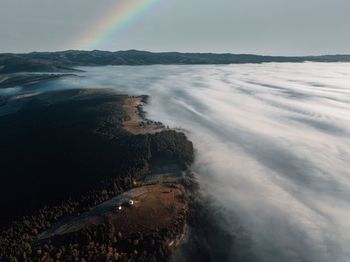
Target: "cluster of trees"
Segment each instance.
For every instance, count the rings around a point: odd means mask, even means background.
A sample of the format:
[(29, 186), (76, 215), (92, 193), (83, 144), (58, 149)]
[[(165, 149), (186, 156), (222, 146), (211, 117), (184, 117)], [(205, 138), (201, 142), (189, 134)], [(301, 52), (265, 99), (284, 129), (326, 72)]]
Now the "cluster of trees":
[(141, 233), (125, 236), (121, 233), (114, 234), (110, 225), (105, 225), (91, 226), (80, 231), (48, 240), (42, 244), (36, 246), (30, 258), (34, 260), (46, 259), (54, 261), (58, 259), (62, 261), (168, 261), (171, 254), (171, 250), (168, 244), (169, 233), (165, 230), (146, 235)]
[(165, 158), (175, 160), (180, 164), (184, 166), (189, 165), (193, 162), (194, 158), (194, 154), (192, 142), (188, 141), (187, 137), (183, 133), (177, 132), (173, 130), (167, 130), (155, 134), (151, 136), (150, 149), (151, 147), (152, 156), (155, 158)]
[[(183, 229), (187, 219), (187, 212), (181, 215), (173, 226), (169, 228), (164, 228), (152, 233), (146, 233), (128, 234), (124, 236), (121, 232), (113, 232), (112, 225), (106, 224), (94, 225), (76, 232), (60, 236), (55, 236), (49, 239), (38, 241), (38, 235), (42, 232), (48, 229), (57, 221), (68, 216), (75, 216), (87, 211), (99, 204), (114, 197), (135, 186), (131, 177), (127, 177), (110, 178), (100, 182), (99, 188), (90, 191), (83, 195), (78, 199), (70, 199), (63, 201), (58, 205), (52, 206), (47, 206), (37, 211), (29, 216), (25, 216), (3, 229), (0, 234), (0, 261), (116, 261), (168, 261), (169, 257), (172, 253), (171, 247), (169, 247), (169, 241), (183, 233)], [(186, 195), (186, 202), (189, 195)]]
[(65, 200), (56, 205), (48, 205), (40, 209), (35, 211), (30, 215), (25, 216), (8, 225), (3, 227), (0, 236), (0, 261), (11, 261), (22, 260), (29, 261), (33, 256), (42, 255), (33, 251), (41, 247), (36, 242), (37, 235), (50, 228), (52, 224), (65, 217), (78, 215), (89, 210), (99, 204), (123, 192), (123, 188), (126, 190), (133, 186), (130, 179), (123, 179), (118, 177), (106, 179), (96, 186), (96, 189), (90, 191), (82, 195), (78, 198)]
[(21, 109), (0, 117), (0, 160), (1, 172), (0, 195), (0, 226), (10, 221), (45, 205), (52, 205), (70, 197), (76, 197), (93, 188), (104, 178), (114, 176), (119, 176), (123, 159), (120, 143), (128, 134), (121, 128), (122, 122), (126, 115), (122, 108), (123, 101), (126, 97), (103, 91), (99, 92), (78, 90), (70, 90), (48, 93), (29, 98), (21, 99)]
[[(143, 233), (141, 232), (130, 234), (125, 233), (125, 235), (120, 232), (114, 232), (112, 226), (108, 224), (93, 225), (76, 232), (64, 235), (54, 237), (41, 243), (35, 247), (35, 251), (32, 257), (34, 259), (41, 259), (45, 256), (54, 259), (58, 257), (64, 261), (154, 261), (168, 261), (172, 251), (169, 245), (170, 240), (182, 233), (185, 219), (178, 221), (178, 226), (168, 229), (164, 228), (152, 233)], [(43, 250), (47, 251), (44, 254)]]
[[(113, 254), (106, 260), (123, 259), (144, 258), (144, 261), (160, 261), (169, 253), (163, 244), (165, 236), (169, 237), (169, 233), (151, 237), (146, 242), (146, 236), (142, 236), (142, 249), (131, 249), (128, 240), (102, 239), (98, 237), (102, 229), (95, 228), (81, 232), (78, 238), (71, 238), (44, 243), (36, 242), (37, 235), (49, 228), (52, 224), (65, 217), (82, 213), (134, 186), (136, 180), (149, 172), (150, 161), (159, 158), (172, 159), (185, 167), (193, 162), (193, 144), (182, 134), (169, 129), (156, 134), (132, 135), (122, 129), (122, 123), (127, 116), (122, 108), (125, 97), (105, 92), (70, 90), (40, 95), (27, 101), (20, 110), (0, 118), (0, 148), (2, 172), (2, 182), (0, 186), (0, 206), (2, 210), (0, 217), (0, 261), (36, 261), (40, 259), (54, 260), (59, 259), (66, 261), (73, 260), (78, 257), (98, 261), (107, 254)], [(155, 252), (146, 244), (155, 242)], [(84, 238), (90, 241), (81, 243)]]

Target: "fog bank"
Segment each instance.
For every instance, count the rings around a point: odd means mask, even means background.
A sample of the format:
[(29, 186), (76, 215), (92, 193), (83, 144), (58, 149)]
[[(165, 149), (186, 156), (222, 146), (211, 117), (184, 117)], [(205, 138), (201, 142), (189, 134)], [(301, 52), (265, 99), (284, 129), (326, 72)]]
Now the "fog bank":
[[(67, 78), (36, 86), (31, 90), (46, 90), (66, 88), (112, 88), (123, 93), (134, 94), (147, 94), (151, 96), (150, 104), (145, 107), (148, 118), (159, 121), (171, 127), (186, 129), (197, 150), (196, 161), (193, 168), (198, 175), (203, 194), (214, 200), (216, 210), (221, 218), (216, 221), (231, 235), (238, 236), (237, 227), (244, 231), (251, 251), (259, 261), (348, 261), (350, 254), (350, 64), (336, 63), (321, 63), (284, 64), (273, 63), (260, 65), (152, 66), (126, 66), (86, 68), (81, 78)], [(239, 260), (239, 249), (232, 247), (228, 260)]]

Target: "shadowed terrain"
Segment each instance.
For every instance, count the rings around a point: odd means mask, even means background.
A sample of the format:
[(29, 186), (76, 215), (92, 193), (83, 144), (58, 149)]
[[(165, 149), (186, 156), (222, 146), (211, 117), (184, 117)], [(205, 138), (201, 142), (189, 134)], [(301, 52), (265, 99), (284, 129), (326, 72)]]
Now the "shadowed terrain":
[[(108, 253), (102, 250), (90, 250), (86, 241), (69, 234), (67, 238), (61, 239), (45, 249), (46, 242), (42, 244), (35, 242), (37, 235), (50, 227), (53, 223), (70, 216), (77, 216), (114, 197), (136, 186), (141, 186), (145, 176), (151, 172), (150, 165), (170, 161), (178, 171), (185, 170), (193, 160), (193, 144), (187, 140), (184, 134), (167, 129), (152, 134), (144, 133), (135, 135), (123, 128), (123, 122), (136, 118), (125, 110), (126, 100), (133, 99), (106, 89), (74, 89), (74, 90), (34, 93), (21, 96), (3, 97), (3, 103), (0, 109), (0, 164), (2, 168), (0, 191), (1, 224), (2, 230), (0, 237), (0, 259), (27, 258), (40, 259), (59, 257), (70, 260), (80, 256), (69, 251), (65, 252), (61, 250), (73, 243), (81, 245), (81, 256), (88, 256), (88, 249), (93, 252), (95, 261)], [(163, 214), (163, 219), (159, 219), (159, 224), (144, 236), (134, 235), (142, 231), (143, 225), (130, 230), (129, 234), (139, 239), (144, 237), (150, 240), (159, 241), (152, 247), (160, 247), (143, 256), (145, 261), (154, 256), (165, 259), (171, 254), (167, 247), (162, 248), (165, 239), (176, 233), (180, 235), (186, 222), (185, 209), (181, 220), (167, 220), (176, 210), (186, 206), (186, 201), (182, 204), (177, 200), (185, 191), (180, 187), (169, 194), (158, 194), (167, 188), (154, 184), (154, 189), (141, 197), (135, 197), (137, 201), (155, 210), (156, 214)], [(89, 235), (84, 229), (92, 230), (96, 236), (91, 239), (102, 245), (110, 244), (114, 251), (113, 259), (120, 257), (128, 258), (134, 251), (126, 241), (132, 239), (117, 235), (121, 231), (126, 235), (125, 230), (116, 230), (114, 234), (119, 240), (113, 242), (113, 237), (98, 239), (95, 230), (106, 230), (110, 225), (122, 223), (112, 216), (111, 221), (84, 226), (76, 232), (84, 239)], [(141, 223), (157, 225), (157, 217), (147, 215), (145, 207), (141, 207), (135, 214), (130, 213), (130, 221), (140, 219)], [(160, 200), (176, 209), (172, 211), (157, 204)], [(154, 249), (141, 244), (139, 249)], [(179, 230), (172, 224), (177, 221)], [(155, 231), (156, 228), (163, 228), (162, 232)]]
[(63, 72), (76, 71), (71, 67), (80, 66), (122, 65), (144, 65), (167, 64), (236, 64), (255, 63), (278, 62), (303, 62), (307, 61), (322, 62), (350, 62), (350, 55), (335, 55), (313, 56), (296, 56), (292, 57), (278, 56), (268, 56), (245, 54), (235, 54), (227, 53), (223, 54), (209, 53), (191, 53), (169, 52), (161, 52), (159, 53), (135, 50), (119, 51), (113, 52), (96, 50), (90, 51), (69, 50), (57, 52), (35, 52), (24, 54), (0, 54), (0, 74), (20, 72)]

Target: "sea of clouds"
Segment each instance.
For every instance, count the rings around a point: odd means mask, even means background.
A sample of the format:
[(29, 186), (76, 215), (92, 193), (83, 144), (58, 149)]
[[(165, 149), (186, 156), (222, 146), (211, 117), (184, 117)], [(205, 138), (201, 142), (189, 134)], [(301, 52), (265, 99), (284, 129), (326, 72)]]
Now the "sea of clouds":
[[(184, 129), (196, 147), (196, 160), (193, 168), (199, 179), (202, 193), (215, 203), (216, 223), (239, 241), (242, 230), (255, 261), (283, 261), (348, 262), (350, 254), (350, 63), (270, 63), (264, 64), (228, 65), (134, 66), (84, 67), (80, 77), (57, 80), (49, 84), (45, 83), (33, 88), (47, 90), (66, 88), (113, 88), (119, 92), (135, 95), (150, 94), (150, 102), (145, 108), (148, 118), (159, 121), (171, 127)], [(240, 260), (240, 248), (230, 247), (227, 252), (226, 260)]]

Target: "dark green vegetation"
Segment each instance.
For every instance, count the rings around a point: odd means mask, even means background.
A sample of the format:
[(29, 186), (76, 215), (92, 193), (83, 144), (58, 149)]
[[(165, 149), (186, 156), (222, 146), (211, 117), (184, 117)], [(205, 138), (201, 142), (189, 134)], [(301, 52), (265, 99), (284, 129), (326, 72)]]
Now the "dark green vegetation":
[(0, 75), (0, 88), (6, 88), (18, 86), (25, 87), (23, 86), (28, 86), (39, 83), (40, 82), (52, 80), (64, 77), (72, 76), (72, 77), (76, 75), (70, 74), (25, 74), (21, 73), (23, 74), (14, 74)]
[(54, 238), (40, 246), (34, 247), (33, 253), (32, 257), (36, 259), (42, 258), (45, 253), (47, 257), (53, 259), (52, 261), (60, 260), (58, 261), (81, 261), (76, 258), (84, 258), (84, 261), (153, 261), (168, 261), (172, 253), (171, 248), (166, 244), (166, 240), (170, 233), (166, 230), (161, 231), (148, 235), (138, 233), (127, 237), (120, 233), (116, 237), (112, 232), (111, 225), (105, 225), (91, 226), (83, 230), (73, 233)]
[(8, 55), (4, 54), (6, 55), (1, 55), (0, 61), (0, 74), (7, 74), (19, 72), (66, 72), (75, 71), (74, 69), (66, 67), (59, 62), (54, 61), (45, 59), (37, 59), (34, 57), (30, 57), (19, 55), (20, 56), (14, 55)]
[[(106, 90), (69, 90), (42, 94), (13, 100), (2, 97), (1, 102), (0, 113), (0, 164), (1, 168), (0, 199), (1, 216), (0, 253), (0, 261), (14, 261), (15, 256), (20, 260), (59, 259), (65, 261), (73, 261), (81, 256), (90, 261), (106, 260), (107, 253), (125, 260), (144, 257), (146, 262), (151, 258), (161, 260), (167, 258), (169, 254), (161, 240), (165, 233), (159, 232), (159, 234), (149, 239), (138, 236), (126, 239), (121, 236), (117, 239), (108, 235), (108, 226), (90, 228), (84, 233), (56, 246), (51, 241), (44, 243), (34, 242), (37, 235), (48, 228), (59, 219), (84, 212), (134, 186), (134, 181), (148, 173), (150, 163), (162, 159), (170, 159), (185, 167), (193, 162), (193, 147), (184, 134), (169, 130), (155, 134), (133, 135), (121, 128), (122, 122), (128, 118), (122, 107), (125, 97)], [(143, 241), (153, 247), (145, 250), (153, 250), (152, 254), (137, 255), (132, 247)], [(114, 249), (119, 245), (123, 245), (125, 254), (120, 254)]]
[(154, 53), (150, 52), (133, 50), (112, 52), (95, 50), (93, 51), (81, 51), (70, 50), (58, 52), (36, 52), (25, 54), (0, 54), (0, 74), (19, 72), (53, 72), (74, 70), (71, 67), (78, 66), (117, 65), (141, 65), (164, 64), (226, 64), (249, 63), (278, 62), (303, 62), (307, 61), (322, 62), (350, 62), (350, 55), (307, 56), (303, 57), (262, 56), (257, 55), (239, 54), (189, 53), (170, 52), (158, 53)]

